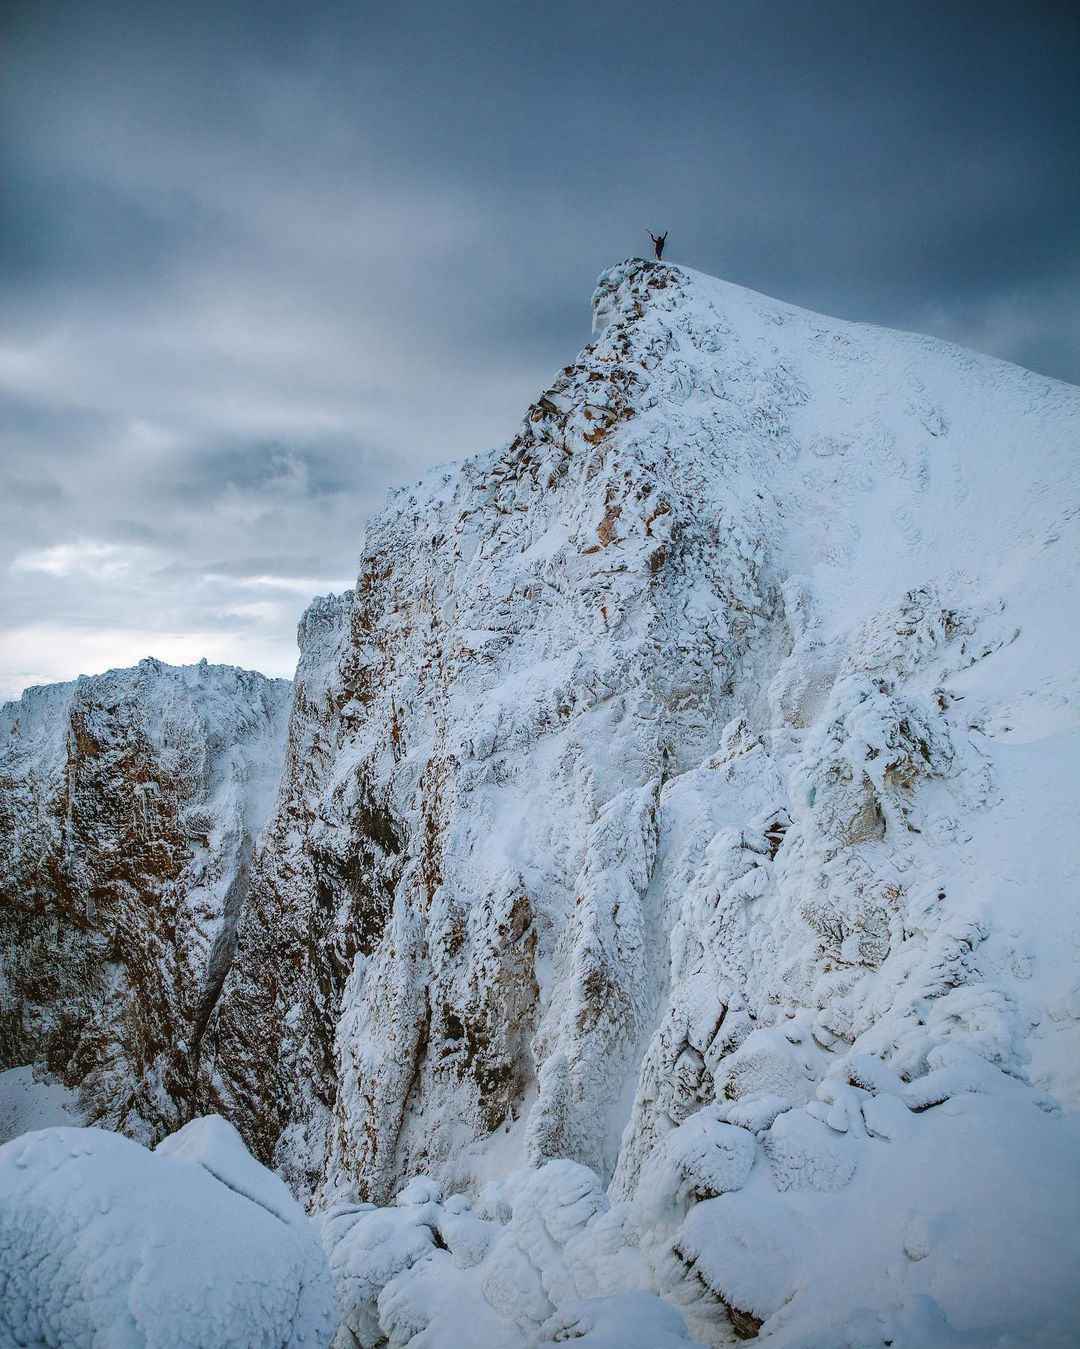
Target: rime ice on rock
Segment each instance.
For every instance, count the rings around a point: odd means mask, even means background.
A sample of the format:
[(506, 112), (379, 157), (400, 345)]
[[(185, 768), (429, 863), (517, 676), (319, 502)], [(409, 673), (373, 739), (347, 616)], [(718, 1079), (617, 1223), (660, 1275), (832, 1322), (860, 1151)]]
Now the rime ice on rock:
[[(507, 1226), (481, 1260), (476, 1304), (510, 1337), (541, 1333), (543, 1307), (635, 1288), (663, 1294), (707, 1344), (756, 1333), (794, 1344), (828, 1341), (867, 1285), (881, 1326), (933, 1327), (930, 1338), (1011, 1323), (1000, 1287), (1061, 1317), (1064, 1268), (1032, 1230), (1011, 1262), (1003, 1229), (978, 1208), (979, 1151), (966, 1113), (929, 1120), (951, 1093), (979, 1092), (990, 1131), (1031, 1130), (1061, 1163), (1070, 1133), (1028, 1079), (1066, 1089), (1070, 1021), (1028, 1038), (1070, 976), (1054, 946), (1066, 865), (1058, 831), (1037, 896), (994, 882), (1057, 808), (1039, 756), (1003, 759), (994, 706), (1025, 707), (1025, 641), (1049, 684), (1064, 691), (1068, 671), (1055, 614), (1069, 593), (1057, 519), (1080, 402), (1069, 388), (929, 340), (834, 322), (674, 269), (632, 261), (600, 279), (595, 341), (534, 405), (509, 448), (432, 475), (371, 524), (351, 621), (331, 677), (341, 688), (334, 770), (310, 788), (324, 828), (355, 838), (353, 800), (367, 802), (385, 842), (365, 882), (389, 913), (382, 937), (356, 960), (342, 990), (325, 1186), (382, 1198), (413, 1168), (469, 1188), (521, 1161), (570, 1156), (611, 1179), (614, 1204), (537, 1265), (511, 1202), (490, 1215)], [(900, 1177), (894, 1207), (931, 1205), (935, 1187), (1001, 1237), (995, 1275), (958, 1241), (933, 1258), (968, 1269), (965, 1295), (905, 1302), (888, 1277), (900, 1237), (868, 1238), (879, 1166)], [(395, 1316), (430, 1300), (435, 1256), (392, 1281)], [(967, 1158), (947, 1182), (926, 1156), (934, 1135)], [(806, 1233), (849, 1229), (830, 1263)], [(556, 1269), (572, 1268), (581, 1288), (561, 1287)]]

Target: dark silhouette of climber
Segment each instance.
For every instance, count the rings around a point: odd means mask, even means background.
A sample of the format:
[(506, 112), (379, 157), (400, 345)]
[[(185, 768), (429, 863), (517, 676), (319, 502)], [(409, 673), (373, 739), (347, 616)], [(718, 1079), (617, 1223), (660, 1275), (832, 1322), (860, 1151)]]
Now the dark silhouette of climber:
[(654, 245), (655, 254), (657, 261), (662, 261), (662, 256), (667, 236), (667, 232), (659, 236), (652, 235), (651, 231), (647, 231)]

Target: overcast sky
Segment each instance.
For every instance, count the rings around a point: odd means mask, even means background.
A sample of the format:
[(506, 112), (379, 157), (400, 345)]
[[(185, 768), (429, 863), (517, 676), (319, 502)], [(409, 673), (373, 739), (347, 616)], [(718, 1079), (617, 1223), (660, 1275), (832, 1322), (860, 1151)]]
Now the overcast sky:
[(7, 0), (3, 104), (3, 462), (0, 471), (0, 695), (155, 655), (168, 661), (225, 660), (284, 675), (295, 665), (295, 621), (310, 595), (352, 584), (365, 521), (393, 483), (510, 437), (528, 401), (588, 338), (590, 293), (598, 271), (648, 245), (643, 229), (670, 230), (669, 258), (826, 313), (931, 332), (1074, 382), (1080, 380), (1080, 7), (1061, 3), (706, 0), (702, 3), (310, 0), (184, 0)]

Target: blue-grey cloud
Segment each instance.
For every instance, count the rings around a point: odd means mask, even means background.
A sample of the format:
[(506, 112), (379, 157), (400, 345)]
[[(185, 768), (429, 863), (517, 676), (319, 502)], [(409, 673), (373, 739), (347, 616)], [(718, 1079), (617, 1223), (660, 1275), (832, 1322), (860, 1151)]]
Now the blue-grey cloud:
[(5, 599), (0, 654), (1, 689), (148, 655), (229, 659), (287, 673), (303, 591), (349, 583), (366, 519), (390, 485), (510, 435), (528, 398), (587, 338), (587, 294), (599, 269), (642, 247), (645, 227), (669, 229), (672, 259), (829, 313), (933, 332), (1072, 380), (1080, 377), (1080, 151), (1075, 77), (1080, 23), (1068, 6), (962, 0), (952, 4), (718, 0), (505, 6), (492, 3), (208, 0), (13, 0), (6, 9), (2, 215), (5, 334), (0, 353), (7, 450), (0, 472), (0, 565)]

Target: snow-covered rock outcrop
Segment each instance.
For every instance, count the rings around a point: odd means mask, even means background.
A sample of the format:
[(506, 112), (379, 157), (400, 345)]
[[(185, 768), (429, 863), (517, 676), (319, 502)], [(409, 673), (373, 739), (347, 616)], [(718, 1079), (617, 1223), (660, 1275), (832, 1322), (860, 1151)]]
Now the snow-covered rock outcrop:
[[(704, 1344), (760, 1335), (786, 1343), (959, 1343), (1011, 1334), (1055, 1344), (1072, 1333), (1068, 1275), (1073, 1215), (1055, 1178), (1073, 1173), (1077, 1087), (1076, 843), (1059, 826), (1077, 747), (1069, 528), (1080, 417), (1078, 391), (928, 339), (834, 322), (677, 269), (633, 261), (605, 275), (597, 293), (598, 338), (537, 402), (508, 448), (429, 475), (370, 525), (355, 594), (311, 611), (289, 762), (260, 903), (250, 906), (221, 1006), (223, 1104), (254, 1109), (245, 1126), (299, 1187), (342, 1202), (323, 1228), (353, 1335), (362, 1343), (453, 1345), (457, 1315), (498, 1345), (566, 1338), (630, 1292), (663, 1297)], [(370, 1210), (416, 1171), (474, 1198), (488, 1180), (557, 1158), (579, 1167), (573, 1220), (534, 1227), (529, 1196), (470, 1212), (467, 1200)], [(278, 1046), (279, 1077), (230, 1096), (230, 1077), (268, 1041)], [(989, 1179), (1010, 1158), (1009, 1195)]]
[(218, 1117), (194, 1120), (151, 1151), (121, 1136), (93, 1128), (53, 1128), (27, 1134), (0, 1147), (0, 1339), (6, 1344), (63, 1348), (106, 1344), (143, 1349), (205, 1349), (325, 1348), (333, 1333), (336, 1315), (331, 1277), (311, 1224), (279, 1178), (253, 1160), (233, 1127)]
[(201, 1042), (233, 953), (236, 923), (246, 898), (254, 840), (273, 803), (281, 771), (290, 683), (225, 666), (173, 667), (147, 659), (136, 668), (30, 690), (0, 711), (0, 1067), (34, 1064), (78, 1091), (83, 1117), (150, 1143), (192, 1117)]

